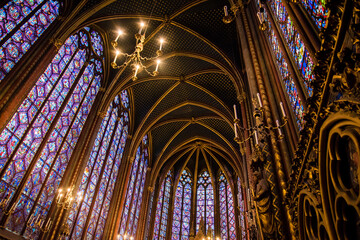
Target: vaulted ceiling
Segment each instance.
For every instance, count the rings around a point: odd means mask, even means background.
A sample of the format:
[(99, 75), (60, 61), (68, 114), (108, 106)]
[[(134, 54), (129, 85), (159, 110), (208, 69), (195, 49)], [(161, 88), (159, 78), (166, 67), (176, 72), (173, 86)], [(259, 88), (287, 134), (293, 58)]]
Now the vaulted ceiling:
[[(129, 67), (123, 72), (109, 68), (108, 77), (111, 81), (107, 94), (109, 101), (121, 90), (128, 89), (133, 97), (133, 126), (132, 145), (136, 146), (144, 134), (150, 133), (152, 146), (152, 168), (157, 169), (153, 173), (155, 179), (158, 173), (166, 170), (173, 166), (183, 167), (187, 158), (181, 155), (185, 153), (191, 154), (192, 149), (203, 149), (203, 155), (212, 155), (213, 159), (221, 162), (222, 166), (231, 171), (240, 172), (239, 156), (238, 145), (234, 140), (233, 121), (233, 104), (237, 102), (237, 96), (244, 91), (244, 84), (241, 77), (242, 65), (238, 39), (235, 22), (224, 24), (222, 20), (224, 13), (223, 6), (229, 5), (229, 1), (221, 0), (132, 0), (103, 1), (89, 0), (79, 13), (79, 27), (92, 24), (102, 30), (107, 40), (108, 56), (106, 61), (110, 61), (115, 56), (109, 42), (116, 37), (116, 31), (119, 27), (127, 34), (119, 40), (119, 46), (123, 52), (131, 53), (134, 49), (135, 43), (134, 35), (139, 29), (138, 24), (140, 19), (147, 23), (146, 38), (143, 55), (149, 57), (154, 56), (159, 46), (159, 37), (166, 38), (163, 49), (162, 63), (159, 68), (160, 74), (156, 77), (150, 77), (144, 71), (139, 74), (136, 82), (131, 79), (133, 73)], [(150, 63), (149, 68), (154, 68), (154, 63)]]

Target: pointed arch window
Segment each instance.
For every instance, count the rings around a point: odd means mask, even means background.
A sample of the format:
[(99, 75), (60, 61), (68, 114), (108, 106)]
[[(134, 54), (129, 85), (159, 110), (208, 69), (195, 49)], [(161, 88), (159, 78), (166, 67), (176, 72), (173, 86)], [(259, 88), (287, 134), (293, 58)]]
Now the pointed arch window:
[(220, 221), (221, 239), (225, 239), (223, 240), (229, 239), (233, 240), (237, 239), (236, 236), (236, 227), (233, 196), (230, 185), (227, 180), (223, 172), (220, 172), (219, 179), (218, 177), (219, 190), (220, 212)]
[(161, 186), (160, 193), (159, 191), (159, 196), (156, 209), (155, 222), (154, 229), (153, 240), (162, 239), (160, 240), (165, 240), (168, 220), (168, 213), (170, 201), (171, 188), (172, 182), (172, 173), (173, 172), (169, 171), (166, 177)]
[(179, 180), (175, 195), (174, 208), (172, 228), (172, 240), (189, 239), (190, 229), (190, 218), (191, 202), (192, 184), (192, 180), (190, 172), (184, 169)]
[(43, 33), (56, 18), (59, 14), (60, 5), (60, 1), (50, 0), (46, 1), (42, 0), (35, 1), (25, 0), (18, 0), (14, 1), (10, 1), (0, 9), (0, 81), (5, 77), (32, 45)]
[(101, 239), (107, 217), (114, 188), (119, 169), (120, 164), (128, 133), (129, 121), (128, 95), (125, 89), (120, 95), (116, 96), (114, 100), (109, 107), (105, 117), (102, 122), (91, 153), (85, 169), (79, 189), (81, 196), (84, 196), (83, 200), (79, 205), (75, 205), (76, 209), (72, 210), (69, 215), (68, 222), (70, 229), (70, 234), (69, 239), (76, 239), (80, 238), (93, 239)]
[(119, 232), (120, 236), (121, 240), (125, 234), (128, 236), (133, 236), (136, 240), (136, 233), (139, 217), (139, 212), (140, 212), (143, 193), (149, 156), (148, 151), (148, 139), (147, 135), (145, 135), (140, 146), (138, 147), (133, 165), (132, 166), (131, 173), (126, 195), (124, 208), (122, 214), (120, 228)]
[(321, 0), (301, 0), (302, 4), (315, 23), (318, 28), (320, 29), (324, 27), (325, 27), (327, 15), (328, 15), (328, 11), (325, 8), (325, 2), (327, 1)]
[(241, 235), (241, 239), (244, 240), (246, 239), (245, 219), (244, 217), (245, 213), (245, 210), (243, 196), (242, 191), (240, 178), (238, 177), (237, 181), (238, 191), (238, 201), (240, 213), (239, 219), (240, 217)]
[(203, 219), (206, 227), (206, 231), (208, 231), (210, 227), (211, 228), (214, 235), (214, 198), (213, 187), (211, 182), (211, 178), (209, 173), (206, 169), (200, 173), (200, 174), (198, 178), (197, 185), (197, 208), (196, 215), (197, 213), (196, 220), (196, 231), (198, 232), (201, 219), (202, 217)]
[(102, 41), (98, 33), (90, 28), (87, 28), (79, 31), (67, 39), (45, 71), (31, 90), (12, 118), (0, 134), (0, 198), (8, 200), (7, 210), (14, 209), (13, 215), (5, 215), (2, 210), (1, 217), (7, 220), (6, 228), (30, 238), (35, 238), (39, 233), (38, 229), (30, 220), (34, 218), (45, 219), (51, 204), (86, 120), (98, 91), (103, 77), (102, 48)]
[(286, 9), (281, 0), (275, 0), (270, 2), (270, 6), (279, 25), (282, 33), (288, 46), (293, 58), (303, 77), (305, 86), (310, 97), (312, 94), (312, 88), (310, 84), (314, 77), (312, 72), (314, 65), (309, 53), (305, 46), (304, 42), (302, 41), (299, 33), (296, 29)]

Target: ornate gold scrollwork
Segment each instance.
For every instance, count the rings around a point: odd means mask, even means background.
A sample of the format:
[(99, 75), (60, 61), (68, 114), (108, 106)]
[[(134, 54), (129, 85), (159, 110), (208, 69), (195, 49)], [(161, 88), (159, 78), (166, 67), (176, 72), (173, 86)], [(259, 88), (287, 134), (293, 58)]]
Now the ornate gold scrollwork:
[(320, 133), (320, 151), (319, 162), (320, 188), (324, 213), (329, 236), (333, 239), (360, 239), (360, 195), (359, 189), (360, 167), (360, 115), (350, 117), (345, 112), (339, 112), (329, 117), (325, 122)]

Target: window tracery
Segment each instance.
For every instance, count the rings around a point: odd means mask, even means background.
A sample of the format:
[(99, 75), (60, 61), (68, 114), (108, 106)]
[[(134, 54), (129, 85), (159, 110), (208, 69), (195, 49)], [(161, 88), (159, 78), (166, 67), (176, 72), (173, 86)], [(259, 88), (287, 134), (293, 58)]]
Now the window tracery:
[(190, 216), (191, 204), (192, 182), (190, 172), (186, 170), (183, 170), (176, 190), (175, 197), (174, 209), (172, 227), (172, 240), (187, 239), (189, 238), (190, 228)]
[(201, 172), (198, 178), (197, 187), (197, 200), (196, 223), (196, 232), (198, 232), (201, 218), (203, 218), (206, 228), (207, 232), (210, 226), (214, 235), (214, 229), (214, 196), (213, 187), (211, 182), (211, 178), (209, 172), (206, 170)]
[(90, 37), (90, 33), (98, 34), (89, 28), (81, 30), (69, 37), (40, 77), (0, 135), (0, 198), (6, 198), (12, 201), (14, 205), (8, 207), (16, 206), (12, 215), (7, 216), (1, 211), (1, 217), (7, 218), (6, 228), (30, 238), (36, 238), (40, 231), (32, 224), (25, 225), (34, 216), (45, 220), (47, 214), (83, 127), (86, 119), (99, 89), (103, 74), (103, 64), (101, 60), (102, 56), (98, 56), (90, 46), (102, 45), (101, 37), (96, 40)]
[(221, 239), (237, 239), (236, 236), (236, 227), (234, 207), (233, 195), (231, 191), (231, 188), (223, 172), (220, 172), (219, 179), (218, 177), (219, 189), (220, 212), (220, 221)]
[(136, 154), (135, 159), (132, 166), (131, 173), (126, 195), (124, 208), (122, 214), (120, 228), (119, 230), (120, 238), (122, 240), (124, 235), (136, 237), (136, 233), (139, 217), (140, 212), (143, 193), (149, 156), (148, 151), (148, 137), (146, 134), (137, 150)]
[(10, 1), (0, 9), (0, 81), (4, 78), (21, 58), (57, 17), (59, 15), (60, 3), (59, 1), (51, 0), (46, 1), (42, 0), (37, 1), (23, 0), (17, 0), (15, 1)]
[[(91, 153), (85, 169), (79, 189), (81, 196), (84, 196), (83, 201), (72, 210), (69, 215), (68, 221), (71, 231), (69, 239), (77, 239), (82, 237), (96, 239), (101, 239), (110, 205), (111, 200), (123, 153), (128, 133), (129, 118), (128, 99), (128, 94), (125, 89), (121, 94), (116, 96), (114, 100), (110, 105), (103, 121), (102, 122)], [(85, 227), (86, 233), (83, 233)]]
[(161, 186), (158, 199), (156, 210), (155, 221), (153, 238), (154, 240), (159, 239), (165, 239), (166, 237), (166, 233), (168, 221), (168, 213), (170, 202), (170, 198), (172, 182), (172, 173), (173, 172), (169, 171), (166, 177)]

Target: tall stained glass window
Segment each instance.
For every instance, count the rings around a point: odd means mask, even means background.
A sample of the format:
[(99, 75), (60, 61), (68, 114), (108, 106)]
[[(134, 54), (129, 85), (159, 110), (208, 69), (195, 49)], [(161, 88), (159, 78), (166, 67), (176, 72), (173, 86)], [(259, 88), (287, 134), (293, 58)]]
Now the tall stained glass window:
[(84, 196), (83, 201), (72, 210), (69, 215), (68, 221), (71, 231), (69, 239), (78, 239), (83, 238), (90, 239), (101, 239), (110, 204), (111, 199), (121, 160), (128, 133), (129, 115), (128, 95), (126, 90), (116, 97), (109, 107), (105, 117), (102, 122), (91, 153), (85, 169), (79, 189), (80, 196)]
[(39, 0), (35, 1), (31, 0), (13, 0), (15, 1), (10, 1), (0, 9), (0, 81), (5, 77), (32, 45), (43, 33), (54, 20), (55, 20), (59, 13), (60, 4), (59, 1), (53, 0)]
[(240, 211), (240, 215), (239, 217), (240, 221), (241, 233), (241, 239), (244, 240), (246, 239), (245, 219), (244, 218), (245, 210), (243, 196), (242, 191), (240, 178), (238, 177), (237, 181), (238, 191), (238, 202)]
[(175, 195), (174, 207), (172, 227), (172, 240), (181, 240), (179, 239), (185, 240), (189, 239), (190, 227), (190, 218), (191, 202), (192, 182), (191, 175), (187, 170), (183, 170), (179, 180)]
[(211, 228), (214, 235), (214, 198), (213, 187), (211, 183), (211, 178), (209, 173), (207, 170), (203, 170), (198, 177), (197, 188), (197, 194), (196, 227), (196, 231), (198, 232), (200, 224), (201, 219), (203, 219), (206, 227), (206, 231), (208, 231), (210, 227)]
[(168, 213), (170, 201), (171, 188), (172, 182), (172, 175), (171, 171), (169, 171), (166, 177), (161, 186), (160, 190), (156, 209), (155, 222), (154, 227), (153, 240), (162, 239), (160, 240), (165, 240), (166, 236), (167, 225), (168, 219)]
[(310, 84), (314, 77), (312, 72), (314, 65), (309, 53), (300, 37), (299, 33), (296, 29), (289, 15), (286, 10), (285, 6), (282, 4), (282, 0), (275, 0), (270, 2), (270, 5), (273, 12), (288, 46), (297, 66), (302, 74), (304, 81), (304, 83), (310, 97), (312, 93), (312, 88)]
[(17, 233), (21, 233), (28, 238), (36, 239), (40, 231), (32, 219), (45, 219), (51, 204), (81, 132), (89, 112), (99, 89), (101, 80), (103, 76), (102, 53), (102, 42), (98, 33), (90, 28), (84, 28), (68, 38), (24, 100), (12, 118), (0, 134), (0, 199), (9, 199), (7, 209), (14, 208), (13, 214), (7, 215), (1, 212), (0, 217), (7, 220), (6, 228)]
[(148, 140), (147, 135), (143, 138), (142, 142), (138, 148), (136, 154), (135, 159), (132, 166), (131, 173), (126, 195), (124, 208), (122, 214), (120, 227), (119, 231), (120, 239), (124, 239), (123, 236), (125, 235), (134, 237), (136, 240), (136, 233), (139, 217), (140, 212), (145, 180), (148, 163)]
[[(268, 28), (267, 33), (272, 51), (274, 54), (280, 74), (284, 84), (285, 89), (288, 95), (290, 102), (292, 108), (296, 117), (297, 123), (300, 129), (303, 123), (304, 108), (302, 104), (299, 96), (297, 87), (295, 85), (294, 80), (292, 76), (289, 72), (287, 63), (285, 59), (282, 51), (280, 47), (279, 48), (279, 43), (274, 31), (273, 27), (268, 20)], [(265, 17), (268, 18), (267, 14), (265, 12)]]
[(328, 15), (328, 11), (325, 9), (325, 5), (326, 1), (324, 0), (301, 0), (302, 3), (305, 8), (314, 21), (318, 28), (320, 29), (324, 27), (325, 27), (327, 15)]
[(221, 172), (218, 179), (219, 187), (220, 214), (220, 221), (221, 239), (228, 240), (236, 240), (236, 227), (234, 207), (233, 195), (231, 191), (231, 188), (223, 172)]

